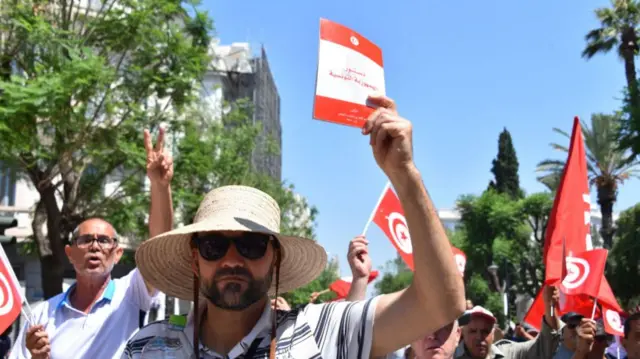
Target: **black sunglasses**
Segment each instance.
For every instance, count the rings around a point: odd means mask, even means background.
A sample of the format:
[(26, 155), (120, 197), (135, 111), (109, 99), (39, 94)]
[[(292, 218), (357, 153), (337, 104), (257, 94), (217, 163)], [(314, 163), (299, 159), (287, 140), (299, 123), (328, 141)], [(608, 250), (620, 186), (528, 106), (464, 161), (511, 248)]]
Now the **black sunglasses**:
[[(251, 260), (257, 260), (265, 256), (269, 243), (273, 240), (271, 236), (259, 233), (244, 233), (240, 236), (236, 237), (230, 237), (220, 233), (207, 233), (203, 234), (198, 234), (194, 235), (193, 240), (197, 247), (201, 256), (206, 260), (211, 261), (216, 261), (222, 259), (228, 251), (232, 242), (239, 254), (245, 258)], [(272, 242), (276, 244), (277, 240)]]

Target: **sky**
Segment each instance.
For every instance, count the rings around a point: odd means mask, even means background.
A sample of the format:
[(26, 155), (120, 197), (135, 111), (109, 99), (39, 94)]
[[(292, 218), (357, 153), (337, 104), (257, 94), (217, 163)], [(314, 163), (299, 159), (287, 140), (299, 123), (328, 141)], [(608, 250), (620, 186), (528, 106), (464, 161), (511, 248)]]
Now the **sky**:
[[(536, 180), (535, 165), (545, 158), (565, 159), (565, 155), (550, 148), (549, 142), (569, 143), (551, 130), (556, 127), (570, 132), (574, 115), (587, 120), (592, 113), (619, 110), (621, 94), (625, 83), (623, 64), (615, 54), (599, 55), (589, 61), (581, 58), (585, 33), (599, 25), (592, 10), (609, 4), (608, 0), (555, 1), (551, 0), (525, 1), (399, 1), (395, 3), (378, 0), (344, 2), (336, 0), (311, 1), (205, 0), (203, 7), (212, 16), (220, 43), (249, 42), (256, 52), (264, 45), (281, 99), (283, 178), (320, 211), (317, 220), (317, 239), (331, 255), (339, 255), (342, 275), (351, 275), (345, 258), (350, 238), (361, 233), (386, 182), (386, 178), (374, 161), (367, 138), (357, 129), (313, 120), (311, 116), (318, 54), (319, 19), (323, 17), (351, 28), (378, 45), (383, 51), (387, 95), (397, 101), (399, 113), (414, 124), (414, 157), (437, 209), (452, 209), (461, 194), (481, 194), (491, 178), (491, 161), (496, 156), (498, 134), (506, 127), (511, 134), (519, 161), (521, 186), (529, 193), (545, 190)], [(374, 268), (379, 268), (396, 256), (395, 248), (376, 226), (372, 225), (367, 233)], [(629, 181), (620, 190), (616, 212), (631, 207), (640, 197), (640, 181)]]

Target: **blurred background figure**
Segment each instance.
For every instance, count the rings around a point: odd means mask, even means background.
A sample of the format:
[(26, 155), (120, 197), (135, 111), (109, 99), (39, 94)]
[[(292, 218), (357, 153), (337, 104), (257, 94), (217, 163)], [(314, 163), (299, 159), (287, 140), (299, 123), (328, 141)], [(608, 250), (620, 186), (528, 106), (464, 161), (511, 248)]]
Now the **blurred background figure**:
[(10, 336), (12, 331), (13, 326), (9, 326), (0, 336), (0, 359), (8, 358), (9, 354), (12, 344)]

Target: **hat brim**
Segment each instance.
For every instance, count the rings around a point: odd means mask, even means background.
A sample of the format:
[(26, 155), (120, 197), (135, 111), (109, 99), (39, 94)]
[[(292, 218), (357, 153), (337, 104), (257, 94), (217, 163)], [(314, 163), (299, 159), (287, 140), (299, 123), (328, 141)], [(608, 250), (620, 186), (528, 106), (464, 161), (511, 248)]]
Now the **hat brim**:
[(561, 317), (561, 321), (565, 323), (566, 324), (574, 324), (579, 325), (584, 316), (576, 313), (569, 313), (571, 314), (566, 314)]
[(461, 316), (458, 320), (459, 325), (464, 326), (464, 325), (468, 325), (473, 317), (478, 317), (483, 318), (492, 322), (492, 325), (496, 323), (497, 319), (494, 317), (488, 314), (479, 312), (475, 312), (471, 313), (466, 313)]
[[(170, 296), (186, 300), (194, 300), (193, 285), (192, 253), (190, 243), (193, 234), (198, 232), (229, 231), (256, 232), (272, 235), (279, 241), (282, 255), (280, 270), (278, 292), (284, 293), (306, 285), (319, 276), (326, 266), (327, 260), (327, 255), (324, 249), (313, 240), (294, 236), (288, 236), (275, 233), (260, 225), (242, 218), (233, 217), (214, 221), (205, 221), (192, 224), (161, 234), (142, 243), (136, 251), (135, 258), (138, 269), (145, 280), (148, 284)], [(276, 282), (274, 278), (269, 294), (274, 294)]]

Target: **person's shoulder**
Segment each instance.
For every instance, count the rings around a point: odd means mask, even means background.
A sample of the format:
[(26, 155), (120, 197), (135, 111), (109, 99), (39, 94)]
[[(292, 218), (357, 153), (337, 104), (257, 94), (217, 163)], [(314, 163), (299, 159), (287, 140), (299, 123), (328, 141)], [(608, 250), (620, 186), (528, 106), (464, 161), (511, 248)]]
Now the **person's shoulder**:
[(304, 311), (312, 311), (333, 310), (337, 310), (341, 311), (346, 310), (350, 308), (359, 307), (366, 308), (378, 300), (378, 296), (370, 298), (366, 299), (357, 301), (347, 301), (343, 300), (327, 302), (323, 303), (310, 303), (304, 306)]
[(150, 323), (142, 327), (130, 337), (125, 346), (122, 358), (135, 358), (139, 356), (146, 344), (147, 344), (154, 338), (158, 336), (163, 336), (167, 334), (167, 326), (168, 320), (162, 320)]
[(133, 346), (143, 346), (151, 339), (157, 336), (165, 334), (167, 332), (167, 328), (168, 320), (164, 319), (166, 320), (161, 320), (150, 323), (142, 327), (137, 331), (134, 334), (129, 340), (126, 347)]

